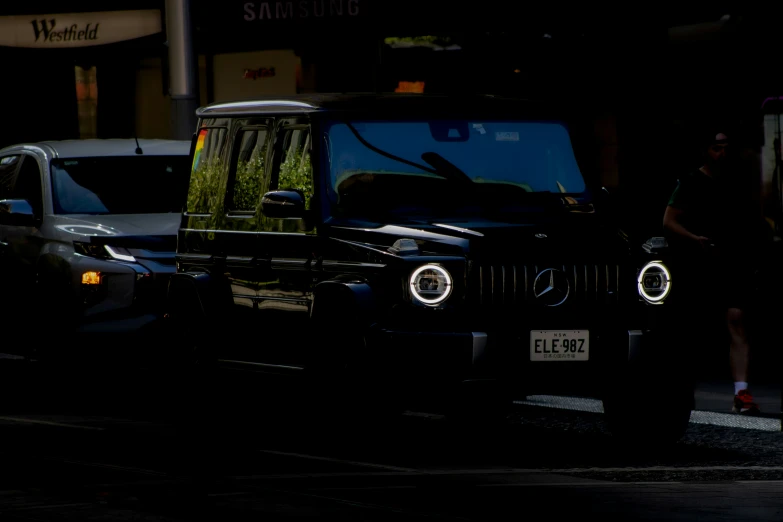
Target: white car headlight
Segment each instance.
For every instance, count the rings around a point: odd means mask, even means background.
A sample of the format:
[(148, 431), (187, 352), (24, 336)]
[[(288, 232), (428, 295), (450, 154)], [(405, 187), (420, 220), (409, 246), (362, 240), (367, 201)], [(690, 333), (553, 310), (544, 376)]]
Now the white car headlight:
[(452, 279), (448, 271), (442, 267), (435, 265), (425, 265), (415, 270), (412, 274), (410, 280), (410, 289), (413, 296), (419, 301), (428, 305), (436, 305), (442, 303), (450, 296), (452, 289)]
[(653, 261), (646, 264), (640, 271), (637, 280), (637, 286), (639, 294), (646, 302), (653, 304), (659, 304), (663, 302), (670, 293), (672, 284), (669, 269), (660, 261)]
[(137, 262), (134, 256), (130, 255), (130, 253), (127, 249), (120, 247), (110, 247), (109, 245), (105, 245), (104, 248), (109, 254), (111, 258), (123, 261), (132, 262)]

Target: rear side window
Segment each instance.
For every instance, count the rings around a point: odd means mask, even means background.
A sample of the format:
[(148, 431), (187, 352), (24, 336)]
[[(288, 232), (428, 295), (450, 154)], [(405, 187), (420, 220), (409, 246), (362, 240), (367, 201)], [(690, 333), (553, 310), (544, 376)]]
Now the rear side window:
[(13, 194), (13, 198), (26, 200), (32, 207), (36, 216), (40, 218), (43, 216), (43, 197), (41, 172), (35, 157), (26, 155), (24, 159), (15, 184)]
[(234, 141), (235, 151), (235, 161), (229, 176), (229, 193), (228, 210), (240, 212), (254, 212), (260, 200), (262, 188), (266, 183), (266, 173), (268, 146), (268, 126), (248, 128), (239, 131)]
[(223, 194), (221, 183), (224, 164), (223, 154), (225, 145), (226, 129), (221, 127), (201, 128), (198, 134), (194, 153), (187, 198), (187, 212), (194, 214), (211, 214), (217, 211), (223, 200)]
[(310, 156), (311, 148), (311, 136), (310, 127), (306, 124), (285, 125), (281, 130), (280, 138), (282, 142), (282, 155), (279, 170), (273, 173), (273, 178), (270, 190), (299, 190), (305, 198), (306, 208), (310, 209), (314, 192), (313, 185), (313, 170)]

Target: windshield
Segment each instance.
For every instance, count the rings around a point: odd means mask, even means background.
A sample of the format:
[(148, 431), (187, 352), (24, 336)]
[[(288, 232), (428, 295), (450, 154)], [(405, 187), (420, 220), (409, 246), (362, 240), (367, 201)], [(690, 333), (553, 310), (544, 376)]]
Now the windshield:
[(56, 214), (135, 214), (181, 212), (183, 188), (187, 184), (191, 166), (187, 155), (177, 156), (145, 156), (80, 158), (51, 160), (54, 210)]
[(568, 130), (561, 122), (521, 121), (424, 120), (420, 121), (366, 121), (332, 122), (325, 127), (329, 153), (330, 200), (342, 213), (392, 211), (430, 210), (480, 207), (511, 211), (529, 209), (534, 202), (552, 201), (552, 193), (578, 199), (586, 194), (586, 185), (575, 156)]

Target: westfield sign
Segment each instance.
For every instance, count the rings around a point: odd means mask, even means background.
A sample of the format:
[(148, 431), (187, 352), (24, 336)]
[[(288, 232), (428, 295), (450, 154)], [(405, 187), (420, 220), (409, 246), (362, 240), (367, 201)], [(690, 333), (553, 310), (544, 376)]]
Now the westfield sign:
[(55, 18), (48, 20), (44, 19), (31, 21), (35, 38), (35, 42), (39, 42), (42, 37), (44, 41), (53, 42), (51, 43), (87, 40), (97, 41), (100, 23), (96, 23), (91, 29), (91, 23), (87, 23), (81, 30), (77, 24), (73, 24), (67, 28), (57, 30), (57, 23)]
[(0, 46), (30, 48), (62, 48), (91, 46), (107, 44), (130, 40), (161, 33), (162, 23), (160, 10), (137, 10), (133, 11), (118, 11), (41, 15), (35, 17), (25, 16), (14, 16), (0, 17)]

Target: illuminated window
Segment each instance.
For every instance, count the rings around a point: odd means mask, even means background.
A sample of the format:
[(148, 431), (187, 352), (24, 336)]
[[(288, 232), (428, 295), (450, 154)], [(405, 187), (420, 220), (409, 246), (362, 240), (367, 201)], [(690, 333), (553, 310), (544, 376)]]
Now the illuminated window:
[(97, 138), (97, 85), (96, 68), (92, 67), (85, 69), (79, 66), (75, 66), (75, 72), (80, 138)]
[(425, 82), (421, 81), (416, 81), (412, 82), (406, 81), (400, 81), (395, 91), (399, 93), (401, 92), (410, 93), (423, 93), (425, 86)]

